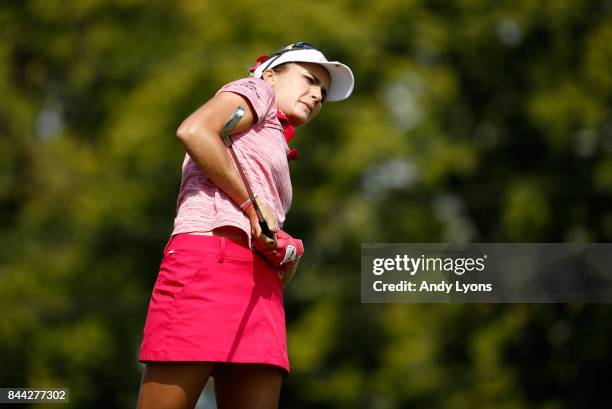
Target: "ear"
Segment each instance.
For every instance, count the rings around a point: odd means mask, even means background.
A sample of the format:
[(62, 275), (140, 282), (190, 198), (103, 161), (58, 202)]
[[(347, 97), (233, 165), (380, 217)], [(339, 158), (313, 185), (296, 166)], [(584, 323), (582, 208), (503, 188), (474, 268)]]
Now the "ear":
[(270, 69), (266, 69), (262, 74), (262, 79), (267, 82), (270, 86), (274, 87), (274, 82), (275, 78), (274, 75), (274, 71)]

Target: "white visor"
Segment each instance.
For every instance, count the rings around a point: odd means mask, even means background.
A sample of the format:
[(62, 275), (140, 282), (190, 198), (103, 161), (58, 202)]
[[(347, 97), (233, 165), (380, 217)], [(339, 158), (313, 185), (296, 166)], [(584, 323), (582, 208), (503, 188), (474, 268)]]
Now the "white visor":
[(285, 63), (292, 62), (306, 62), (320, 64), (330, 73), (331, 83), (327, 93), (326, 101), (339, 101), (348, 98), (352, 93), (354, 86), (354, 77), (352, 72), (349, 67), (337, 61), (328, 61), (322, 53), (315, 49), (297, 49), (284, 52), (281, 56), (273, 55), (267, 60), (261, 63), (255, 70), (253, 74), (254, 78), (262, 78), (264, 71)]

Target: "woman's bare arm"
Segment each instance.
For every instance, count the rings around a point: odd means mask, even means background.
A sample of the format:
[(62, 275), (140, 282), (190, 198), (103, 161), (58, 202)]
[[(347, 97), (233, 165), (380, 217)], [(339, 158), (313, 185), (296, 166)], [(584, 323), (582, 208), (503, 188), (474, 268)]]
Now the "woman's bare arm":
[[(225, 124), (239, 104), (245, 109), (245, 114), (231, 133), (237, 133), (245, 130), (254, 124), (255, 117), (251, 105), (243, 96), (230, 92), (220, 92), (184, 120), (177, 131), (177, 137), (184, 146), (189, 155), (210, 180), (238, 205), (242, 203), (248, 199), (248, 194), (225, 146), (220, 135)], [(252, 213), (249, 217), (254, 238), (266, 247), (275, 247), (275, 238), (266, 240), (257, 221), (256, 215)], [(258, 199), (261, 210), (272, 231), (277, 229), (276, 217), (269, 207)]]

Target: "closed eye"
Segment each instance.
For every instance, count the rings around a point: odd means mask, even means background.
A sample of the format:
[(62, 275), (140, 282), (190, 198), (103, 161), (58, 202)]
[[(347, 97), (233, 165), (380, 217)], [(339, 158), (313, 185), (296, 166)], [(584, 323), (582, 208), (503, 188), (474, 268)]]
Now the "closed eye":
[[(304, 77), (310, 85), (316, 84), (317, 85), (321, 85), (321, 81), (317, 78), (309, 75), (304, 75)], [(321, 100), (322, 104), (326, 100), (327, 96), (327, 90), (321, 86), (322, 102)]]

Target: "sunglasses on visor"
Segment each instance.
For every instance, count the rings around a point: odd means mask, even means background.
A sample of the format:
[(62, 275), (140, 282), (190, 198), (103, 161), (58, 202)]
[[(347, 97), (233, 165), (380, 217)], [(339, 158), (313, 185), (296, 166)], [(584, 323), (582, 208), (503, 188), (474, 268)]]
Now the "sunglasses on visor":
[(257, 62), (258, 63), (249, 68), (249, 73), (253, 73), (259, 66), (261, 64), (265, 62), (265, 66), (264, 70), (271, 66), (279, 57), (288, 52), (298, 50), (309, 49), (316, 50), (315, 47), (305, 42), (297, 42), (275, 52), (269, 55), (263, 55), (256, 59)]

